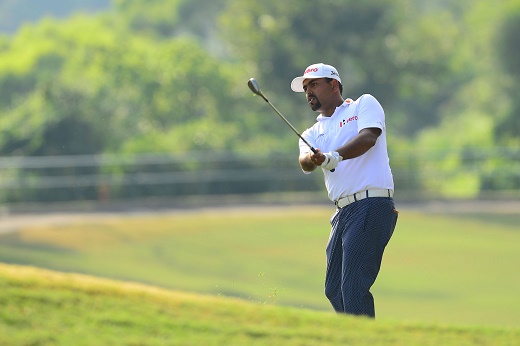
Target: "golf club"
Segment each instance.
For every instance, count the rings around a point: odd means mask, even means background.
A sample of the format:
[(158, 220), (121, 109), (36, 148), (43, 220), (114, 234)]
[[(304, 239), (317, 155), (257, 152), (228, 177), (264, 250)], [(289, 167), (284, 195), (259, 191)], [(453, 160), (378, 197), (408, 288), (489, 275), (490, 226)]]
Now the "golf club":
[[(248, 80), (248, 85), (250, 89), (253, 93), (262, 97), (280, 117), (294, 132), (311, 150), (314, 154), (318, 154), (317, 153), (316, 149), (312, 147), (290, 123), (277, 109), (264, 95), (260, 89), (259, 85), (255, 78), (250, 78), (249, 82)], [(335, 172), (335, 169), (332, 169), (331, 172)]]

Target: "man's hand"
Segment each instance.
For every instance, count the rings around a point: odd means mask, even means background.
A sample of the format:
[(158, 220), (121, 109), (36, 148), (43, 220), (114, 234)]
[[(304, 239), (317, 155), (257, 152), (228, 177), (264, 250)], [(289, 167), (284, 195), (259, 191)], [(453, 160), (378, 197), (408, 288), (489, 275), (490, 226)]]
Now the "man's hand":
[(316, 166), (321, 166), (324, 161), (325, 161), (326, 157), (321, 151), (320, 149), (316, 148), (316, 153), (310, 152), (309, 153), (309, 159), (313, 165), (314, 164)]
[(319, 149), (315, 149), (317, 153), (310, 152), (301, 154), (299, 157), (299, 162), (301, 167), (304, 172), (310, 172), (314, 171), (317, 167), (321, 165), (325, 159), (324, 155)]
[(339, 163), (343, 158), (341, 157), (337, 151), (332, 151), (327, 153), (323, 154), (325, 157), (325, 159), (321, 165), (322, 168), (328, 170), (332, 170), (336, 168)]
[(338, 164), (342, 159), (338, 152), (332, 151), (327, 153), (323, 153), (320, 149), (315, 149), (317, 153), (309, 152), (306, 157), (300, 158), (300, 163), (302, 167), (305, 171), (312, 171), (318, 166), (328, 170), (332, 170), (336, 168)]

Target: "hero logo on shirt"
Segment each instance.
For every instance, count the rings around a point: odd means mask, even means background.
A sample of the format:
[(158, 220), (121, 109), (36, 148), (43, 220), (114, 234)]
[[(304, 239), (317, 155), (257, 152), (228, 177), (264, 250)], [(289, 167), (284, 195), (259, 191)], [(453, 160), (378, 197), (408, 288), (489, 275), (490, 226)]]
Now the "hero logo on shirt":
[(339, 126), (340, 128), (352, 121), (356, 120), (356, 121), (358, 120), (358, 116), (355, 116), (351, 117), (345, 120), (344, 118), (341, 122), (340, 120)]

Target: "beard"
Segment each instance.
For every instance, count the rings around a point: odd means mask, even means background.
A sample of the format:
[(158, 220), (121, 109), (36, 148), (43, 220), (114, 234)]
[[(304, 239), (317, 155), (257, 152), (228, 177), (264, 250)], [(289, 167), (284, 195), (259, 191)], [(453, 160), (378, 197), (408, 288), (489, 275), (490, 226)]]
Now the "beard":
[(314, 111), (316, 111), (320, 109), (321, 108), (321, 104), (317, 97), (313, 95), (310, 95), (308, 98), (308, 104), (310, 108)]

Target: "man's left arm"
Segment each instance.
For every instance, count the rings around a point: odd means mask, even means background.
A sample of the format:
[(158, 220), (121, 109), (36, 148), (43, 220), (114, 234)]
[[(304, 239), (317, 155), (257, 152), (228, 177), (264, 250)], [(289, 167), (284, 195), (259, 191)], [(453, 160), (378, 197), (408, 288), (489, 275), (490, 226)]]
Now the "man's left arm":
[(360, 156), (364, 154), (371, 148), (375, 145), (378, 138), (381, 134), (382, 130), (379, 128), (364, 128), (354, 137), (348, 142), (344, 145), (336, 149), (336, 150), (342, 158), (343, 160), (355, 158)]
[(302, 160), (306, 160), (314, 165), (320, 165), (326, 169), (333, 169), (337, 166), (339, 162), (343, 160), (355, 158), (362, 155), (375, 145), (378, 137), (379, 137), (382, 131), (380, 128), (364, 128), (354, 137), (344, 145), (328, 153), (323, 153), (318, 150), (317, 154), (310, 153), (305, 157), (300, 156), (300, 165), (302, 165)]
[(378, 101), (372, 95), (366, 94), (361, 97), (359, 113), (358, 125), (360, 129), (357, 135), (340, 147), (328, 153), (317, 155), (311, 155), (311, 159), (315, 156), (314, 159), (322, 162), (321, 167), (327, 169), (332, 169), (336, 167), (340, 161), (355, 158), (364, 154), (375, 145), (384, 128), (384, 110)]
[(359, 131), (357, 135), (336, 150), (343, 159), (350, 159), (358, 157), (364, 154), (375, 145), (385, 126), (385, 119), (384, 110), (376, 98), (369, 94), (365, 94), (360, 99), (360, 103), (358, 112), (358, 125)]

